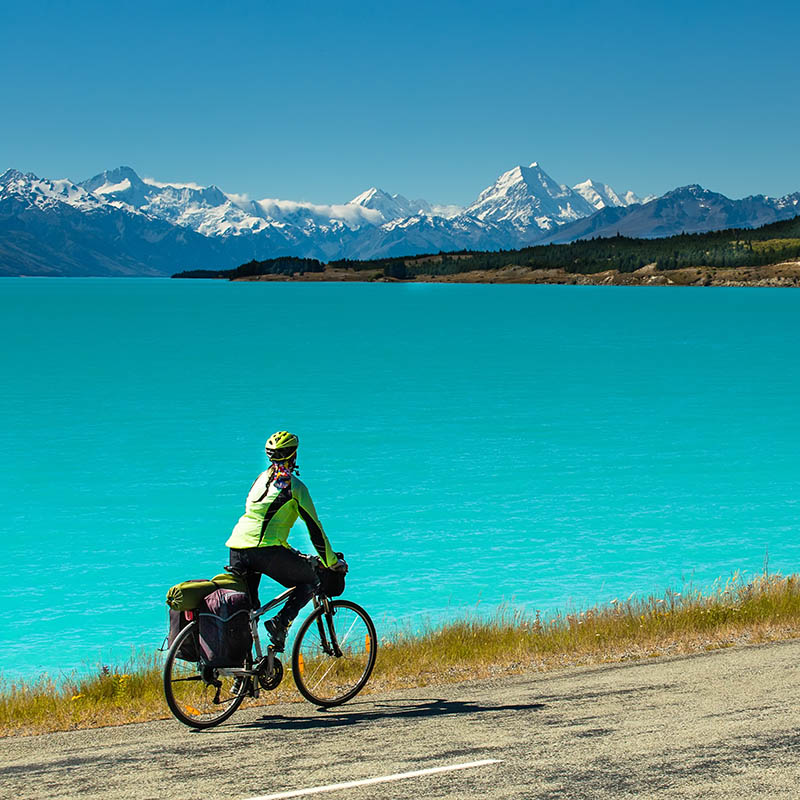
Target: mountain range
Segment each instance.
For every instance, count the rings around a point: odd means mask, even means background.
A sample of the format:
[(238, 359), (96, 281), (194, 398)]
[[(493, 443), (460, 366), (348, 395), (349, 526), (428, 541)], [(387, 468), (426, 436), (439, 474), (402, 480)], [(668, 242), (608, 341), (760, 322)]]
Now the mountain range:
[(413, 200), (372, 187), (346, 203), (326, 205), (275, 199), (250, 200), (247, 196), (189, 183), (167, 183), (140, 177), (131, 167), (120, 167), (76, 183), (66, 179), (52, 180), (11, 169), (0, 175), (0, 275), (168, 275), (186, 269), (227, 269), (250, 260), (289, 255), (323, 259), (365, 259), (443, 251), (513, 249), (535, 243), (564, 242), (586, 237), (622, 235), (650, 237), (734, 227), (751, 227), (800, 214), (800, 192), (777, 199), (759, 195), (736, 201), (694, 185), (676, 189), (660, 197), (639, 198), (631, 192), (617, 192), (608, 185), (589, 179), (572, 187), (556, 182), (536, 162), (506, 171), (469, 206), (436, 205), (422, 199)]

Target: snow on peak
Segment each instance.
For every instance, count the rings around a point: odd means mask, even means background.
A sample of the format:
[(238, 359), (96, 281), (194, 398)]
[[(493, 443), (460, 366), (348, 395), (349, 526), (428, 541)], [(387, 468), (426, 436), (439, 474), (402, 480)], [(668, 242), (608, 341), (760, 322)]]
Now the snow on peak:
[(427, 201), (420, 199), (410, 201), (400, 194), (391, 195), (384, 191), (375, 187), (372, 187), (350, 201), (351, 204), (378, 211), (386, 222), (414, 216), (434, 214), (433, 208)]
[[(69, 189), (53, 184), (38, 194), (58, 195), (59, 202), (97, 206), (108, 205), (183, 226), (208, 236), (250, 234), (273, 228), (290, 226), (306, 231), (357, 229), (410, 220), (436, 219), (464, 226), (469, 218), (481, 225), (507, 224), (519, 232), (535, 234), (588, 215), (595, 210), (580, 194), (554, 181), (535, 160), (528, 166), (516, 166), (504, 173), (467, 210), (458, 206), (434, 205), (422, 199), (410, 200), (399, 194), (391, 194), (374, 186), (344, 204), (319, 205), (274, 199), (252, 201), (244, 195), (228, 194), (214, 185), (206, 186), (185, 182), (161, 182), (152, 178), (142, 179), (132, 167), (124, 166), (106, 170)], [(2, 180), (7, 183), (18, 173), (7, 171)]]
[(192, 183), (169, 183), (156, 181), (150, 178), (142, 180), (131, 167), (119, 167), (112, 170), (107, 170), (81, 184), (87, 191), (113, 205), (186, 227), (208, 236), (221, 235), (258, 230), (264, 227), (263, 215), (250, 211), (240, 196), (229, 196), (213, 185), (205, 187)]
[[(144, 184), (137, 174), (131, 167), (121, 166), (110, 170), (105, 170), (101, 173), (85, 181), (80, 184), (86, 191), (103, 194), (111, 194), (117, 191), (124, 191), (134, 186), (139, 186)], [(115, 189), (120, 186), (126, 187), (123, 189)]]
[(387, 193), (384, 192), (376, 187), (371, 187), (351, 200), (350, 203), (360, 205), (366, 205), (373, 201), (377, 197), (389, 197)]
[(598, 210), (608, 207), (625, 207), (655, 199), (651, 195), (643, 200), (630, 190), (623, 193), (617, 193), (610, 185), (590, 179), (571, 187), (578, 193), (594, 207)]
[(587, 180), (572, 187), (575, 192), (579, 194), (596, 209), (598, 210), (608, 207), (621, 207), (627, 205), (621, 197), (608, 185), (588, 178)]
[[(466, 242), (472, 245), (512, 247), (530, 243), (542, 237), (543, 233), (592, 214), (607, 206), (626, 206), (640, 201), (631, 191), (620, 195), (607, 185), (590, 179), (571, 188), (552, 179), (536, 160), (527, 166), (516, 165), (499, 176), (468, 208), (431, 204), (422, 199), (412, 200), (374, 186), (343, 204), (316, 204), (275, 199), (250, 200), (246, 195), (227, 193), (215, 185), (203, 186), (189, 182), (162, 182), (149, 177), (142, 179), (133, 168), (124, 165), (104, 171), (81, 183), (45, 180), (11, 169), (0, 175), (0, 198), (9, 197), (44, 208), (64, 203), (82, 211), (116, 209), (182, 226), (209, 237), (257, 236), (288, 242), (290, 248), (301, 242), (314, 242), (320, 253), (333, 255), (357, 236), (383, 241), (387, 249), (410, 246), (424, 251), (432, 247), (460, 249)], [(685, 187), (682, 192), (704, 192), (698, 187)], [(422, 231), (437, 231), (435, 240)], [(408, 239), (397, 238), (401, 230)]]
[[(150, 222), (167, 223), (187, 229), (177, 234), (182, 239), (188, 230), (222, 241), (212, 246), (213, 251), (259, 257), (288, 252), (322, 258), (368, 258), (443, 250), (515, 248), (554, 238), (547, 233), (567, 225), (564, 235), (573, 236), (570, 222), (594, 215), (602, 208), (623, 207), (640, 202), (633, 192), (619, 193), (599, 181), (588, 179), (571, 188), (553, 180), (535, 160), (528, 166), (516, 165), (499, 176), (468, 209), (435, 205), (386, 192), (374, 186), (346, 203), (325, 205), (274, 199), (250, 200), (246, 195), (226, 193), (216, 186), (142, 179), (128, 166), (104, 171), (79, 185), (66, 179), (48, 180), (10, 168), (0, 175), (0, 198), (3, 213), (26, 214), (32, 209), (42, 209), (57, 226), (61, 218), (81, 222), (70, 208), (97, 217), (98, 224), (107, 224), (112, 236), (109, 247), (116, 247), (120, 213), (138, 215), (137, 226), (149, 231)], [(656, 202), (668, 207), (670, 203), (706, 224), (711, 209), (732, 202), (695, 184), (675, 189)], [(757, 222), (796, 215), (800, 209), (800, 193), (779, 199), (749, 198), (747, 203), (759, 212), (746, 211)], [(637, 207), (630, 216), (648, 219), (630, 223), (635, 234), (654, 232), (653, 220), (663, 216), (659, 209)], [(160, 224), (153, 235), (158, 242), (165, 227)]]
[[(354, 198), (348, 203), (379, 211), (383, 214), (385, 210), (395, 211), (399, 206), (409, 202), (399, 195), (391, 195), (384, 191), (376, 187), (371, 187)], [(391, 214), (388, 218), (394, 218)]]
[(95, 194), (112, 194), (124, 192), (130, 189), (132, 185), (130, 180), (126, 178), (117, 183), (106, 183), (99, 187), (93, 190)]
[(486, 222), (509, 223), (520, 230), (535, 227), (541, 230), (548, 230), (565, 223), (590, 215), (596, 210), (581, 196), (568, 187), (554, 181), (535, 161), (529, 167), (517, 166), (499, 176), (493, 185), (484, 190), (473, 204), (466, 209), (466, 213)]
[(26, 174), (14, 169), (8, 169), (0, 178), (0, 196), (14, 196), (30, 205), (43, 209), (52, 208), (61, 204), (68, 205), (83, 211), (92, 211), (102, 207), (103, 201), (67, 179), (52, 180), (39, 178), (33, 173)]
[(637, 204), (644, 204), (656, 199), (656, 195), (650, 194), (640, 197), (630, 190), (621, 195), (621, 198), (626, 206)]
[(698, 184), (690, 184), (685, 186), (679, 187), (668, 192), (663, 196), (666, 198), (679, 198), (689, 196), (697, 198), (698, 197), (708, 197), (716, 193), (714, 193)]
[[(25, 174), (13, 168), (10, 168), (0, 175), (0, 186), (4, 186), (10, 184), (11, 182), (18, 181), (25, 178)], [(30, 177), (36, 177), (31, 175)]]
[(140, 210), (146, 203), (148, 192), (148, 187), (131, 167), (121, 166), (114, 169), (106, 170), (79, 184), (84, 190), (110, 202), (119, 207), (126, 206), (130, 211)]

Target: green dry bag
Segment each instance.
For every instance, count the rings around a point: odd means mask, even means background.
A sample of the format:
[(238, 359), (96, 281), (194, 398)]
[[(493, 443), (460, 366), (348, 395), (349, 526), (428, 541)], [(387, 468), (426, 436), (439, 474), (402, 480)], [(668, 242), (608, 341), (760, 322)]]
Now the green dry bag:
[(239, 576), (223, 573), (210, 580), (192, 580), (184, 581), (171, 587), (168, 591), (166, 597), (166, 604), (175, 611), (184, 611), (196, 609), (200, 606), (205, 597), (220, 588), (224, 588), (246, 593), (247, 589), (244, 582)]

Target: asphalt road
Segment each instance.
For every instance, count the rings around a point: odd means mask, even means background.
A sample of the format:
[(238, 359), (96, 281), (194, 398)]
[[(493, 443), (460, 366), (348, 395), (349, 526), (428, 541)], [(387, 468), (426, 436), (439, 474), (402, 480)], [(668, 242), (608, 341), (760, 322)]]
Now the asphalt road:
[(196, 734), (174, 721), (0, 740), (0, 798), (130, 798), (242, 800), (313, 787), (494, 760), (482, 765), (418, 775), (306, 796), (353, 800), (471, 798), (800, 798), (800, 640), (682, 657), (404, 691), (354, 701), (340, 709), (324, 712), (302, 703), (242, 710), (218, 728)]

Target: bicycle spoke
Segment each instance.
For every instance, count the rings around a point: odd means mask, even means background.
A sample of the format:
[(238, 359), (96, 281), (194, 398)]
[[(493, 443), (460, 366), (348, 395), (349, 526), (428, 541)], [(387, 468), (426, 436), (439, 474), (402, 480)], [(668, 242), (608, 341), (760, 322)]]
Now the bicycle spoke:
[(364, 610), (347, 601), (332, 601), (331, 606), (335, 613), (328, 617), (322, 608), (312, 614), (300, 628), (293, 654), (293, 665), (295, 672), (295, 680), (301, 692), (311, 701), (323, 705), (333, 705), (344, 702), (360, 690), (368, 678), (375, 660), (374, 648), (371, 644), (375, 639), (374, 626)]
[(342, 644), (344, 644), (356, 625), (360, 620), (356, 617), (353, 621), (345, 634), (344, 638), (341, 638), (337, 635), (336, 637), (337, 643), (340, 647), (340, 649)]
[[(175, 640), (167, 655), (164, 667), (164, 687), (166, 699), (171, 711), (180, 722), (193, 727), (210, 727), (224, 720), (237, 709), (244, 699), (246, 693), (242, 689), (242, 682), (247, 678), (226, 674), (229, 670), (220, 670), (191, 661), (183, 660), (177, 657), (182, 642), (197, 631), (192, 622)], [(250, 663), (249, 658), (243, 666)]]

